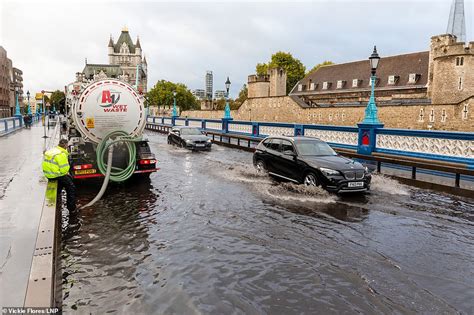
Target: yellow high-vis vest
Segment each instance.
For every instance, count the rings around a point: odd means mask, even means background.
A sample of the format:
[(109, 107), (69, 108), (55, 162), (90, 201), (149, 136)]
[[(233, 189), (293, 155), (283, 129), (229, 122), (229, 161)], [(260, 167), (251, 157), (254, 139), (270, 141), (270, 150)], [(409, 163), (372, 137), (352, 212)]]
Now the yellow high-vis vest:
[(68, 160), (68, 152), (63, 148), (59, 146), (45, 152), (43, 161), (42, 166), (43, 172), (45, 176), (49, 179), (53, 179), (68, 174), (69, 168), (70, 168)]

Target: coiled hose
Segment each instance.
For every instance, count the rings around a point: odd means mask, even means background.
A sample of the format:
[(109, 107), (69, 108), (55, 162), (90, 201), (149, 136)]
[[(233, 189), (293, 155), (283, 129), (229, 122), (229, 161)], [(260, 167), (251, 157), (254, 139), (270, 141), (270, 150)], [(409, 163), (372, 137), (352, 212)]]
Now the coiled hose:
[[(103, 196), (110, 180), (114, 182), (122, 182), (130, 178), (133, 174), (135, 170), (136, 160), (136, 148), (134, 143), (142, 140), (138, 137), (131, 137), (126, 132), (118, 130), (119, 131), (112, 131), (105, 136), (98, 145), (96, 154), (97, 156), (97, 164), (100, 172), (105, 175), (104, 181), (100, 190), (96, 197), (90, 202), (79, 209), (81, 209), (92, 206), (96, 202)], [(112, 166), (114, 144), (121, 142), (125, 144), (128, 150), (129, 155), (128, 158), (128, 164), (124, 169)], [(107, 162), (104, 162), (104, 158), (107, 151), (108, 151)]]

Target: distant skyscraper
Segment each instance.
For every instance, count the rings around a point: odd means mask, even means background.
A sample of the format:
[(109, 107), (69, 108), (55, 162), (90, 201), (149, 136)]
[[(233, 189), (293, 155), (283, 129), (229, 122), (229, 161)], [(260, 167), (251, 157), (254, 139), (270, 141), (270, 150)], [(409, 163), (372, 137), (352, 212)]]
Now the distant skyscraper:
[(453, 0), (451, 7), (449, 19), (446, 33), (451, 34), (456, 36), (458, 42), (465, 42), (466, 38), (466, 32), (464, 12), (464, 0)]
[(205, 82), (206, 98), (208, 99), (212, 99), (213, 93), (213, 75), (212, 71), (207, 71), (206, 74), (205, 78)]

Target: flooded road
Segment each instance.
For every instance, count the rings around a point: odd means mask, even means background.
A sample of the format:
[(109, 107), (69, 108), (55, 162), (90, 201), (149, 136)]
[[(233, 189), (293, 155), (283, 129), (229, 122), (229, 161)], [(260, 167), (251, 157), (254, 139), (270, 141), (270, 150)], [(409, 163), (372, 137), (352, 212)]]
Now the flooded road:
[[(401, 313), (474, 313), (474, 200), (411, 188), (383, 176), (374, 176), (371, 193), (360, 196), (334, 196), (316, 188), (307, 188), (286, 183), (278, 183), (254, 172), (251, 153), (217, 146), (210, 152), (191, 152), (167, 145), (165, 136), (149, 132), (147, 136), (159, 162), (160, 171), (151, 175), (150, 179), (125, 186), (113, 186), (94, 209), (83, 210), (79, 217), (80, 225), (65, 231), (62, 250), (64, 313), (175, 314), (267, 314)], [(82, 205), (93, 198), (99, 187), (83, 187), (79, 192)]]

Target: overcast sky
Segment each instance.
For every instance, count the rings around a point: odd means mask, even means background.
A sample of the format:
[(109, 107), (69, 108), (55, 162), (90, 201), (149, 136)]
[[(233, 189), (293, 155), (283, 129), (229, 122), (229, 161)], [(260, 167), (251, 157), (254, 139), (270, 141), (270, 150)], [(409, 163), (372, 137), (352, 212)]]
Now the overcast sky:
[[(34, 91), (60, 89), (74, 80), (76, 71), (82, 71), (86, 57), (89, 63), (108, 63), (107, 48), (110, 33), (116, 41), (125, 24), (133, 40), (139, 35), (142, 49), (148, 59), (149, 89), (160, 79), (185, 83), (190, 89), (203, 88), (206, 69), (214, 72), (214, 89), (224, 89), (225, 80), (228, 75), (232, 83), (231, 96), (235, 96), (246, 81), (248, 75), (254, 73), (256, 63), (268, 61), (272, 53), (279, 51), (291, 52), (293, 56), (301, 60), (308, 69), (325, 60), (341, 63), (368, 58), (375, 43), (381, 56), (428, 50), (430, 36), (445, 33), (452, 0), (410, 1), (308, 1), (304, 2), (290, 1), (232, 2), (228, 1), (188, 2), (88, 0), (78, 1), (44, 1), (40, 0), (26, 1), (0, 0), (0, 43), (5, 49), (14, 66), (23, 70), (24, 90)], [(474, 16), (472, 0), (465, 0), (465, 10), (468, 41), (473, 41), (473, 30), (472, 21)]]

